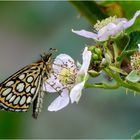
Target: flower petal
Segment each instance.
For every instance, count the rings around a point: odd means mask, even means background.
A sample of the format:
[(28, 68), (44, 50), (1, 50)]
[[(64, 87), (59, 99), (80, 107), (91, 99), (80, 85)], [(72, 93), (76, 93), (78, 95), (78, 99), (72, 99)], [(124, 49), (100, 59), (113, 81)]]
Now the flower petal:
[(108, 39), (110, 35), (113, 35), (111, 34), (112, 30), (114, 30), (116, 26), (114, 23), (110, 23), (100, 29), (98, 32), (98, 38), (100, 41), (104, 41)]
[(84, 81), (80, 83), (79, 83), (72, 88), (70, 94), (71, 103), (74, 103), (75, 101), (77, 104), (81, 96), (82, 90), (84, 87), (85, 81)]
[(124, 24), (128, 22), (129, 21), (125, 18), (116, 18), (116, 22), (117, 24), (121, 22), (121, 23), (125, 23)]
[(72, 29), (72, 32), (84, 37), (89, 38), (91, 38), (97, 40), (97, 34), (95, 34), (95, 33), (84, 30), (76, 31)]
[(92, 53), (90, 52), (92, 51), (88, 51), (88, 47), (85, 47), (85, 48), (82, 55), (83, 55), (83, 62), (81, 67), (79, 71), (78, 70), (78, 75), (81, 74), (87, 73), (90, 63)]
[(66, 89), (64, 89), (61, 94), (62, 95), (58, 96), (50, 105), (49, 104), (48, 111), (56, 111), (60, 110), (65, 107), (69, 104), (69, 91)]
[(61, 54), (57, 56), (54, 61), (53, 66), (52, 66), (55, 73), (59, 74), (60, 71), (64, 68), (69, 68), (67, 69), (71, 68), (72, 69), (76, 69), (76, 66), (74, 61), (69, 55), (65, 54)]
[(101, 41), (105, 41), (106, 40), (111, 36), (113, 36), (120, 32), (124, 29), (123, 24), (122, 22), (118, 23), (117, 25), (113, 23), (110, 23), (99, 30), (98, 35), (99, 40)]
[(43, 91), (46, 91), (52, 93), (53, 92), (57, 92), (63, 89), (63, 85), (61, 83), (58, 79), (58, 78), (56, 74), (51, 74), (49, 78), (45, 81), (44, 80), (43, 87)]
[(133, 17), (133, 18), (124, 24), (124, 28), (127, 28), (133, 25), (136, 19), (140, 14), (140, 10), (138, 10)]

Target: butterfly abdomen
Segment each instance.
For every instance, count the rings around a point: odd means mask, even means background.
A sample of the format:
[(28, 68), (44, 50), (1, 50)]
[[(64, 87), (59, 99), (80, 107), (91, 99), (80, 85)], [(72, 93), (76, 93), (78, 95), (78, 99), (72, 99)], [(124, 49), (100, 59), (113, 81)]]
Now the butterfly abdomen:
[(34, 100), (33, 105), (33, 115), (32, 113), (33, 118), (35, 118), (36, 119), (41, 111), (43, 106), (43, 102), (44, 92), (41, 90), (38, 95), (36, 99)]

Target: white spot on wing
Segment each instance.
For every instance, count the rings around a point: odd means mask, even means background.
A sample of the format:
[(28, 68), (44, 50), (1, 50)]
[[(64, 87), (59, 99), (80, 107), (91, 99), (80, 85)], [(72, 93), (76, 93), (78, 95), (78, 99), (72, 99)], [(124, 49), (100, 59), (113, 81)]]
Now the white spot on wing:
[(27, 82), (30, 83), (33, 81), (33, 78), (34, 77), (30, 76), (27, 78)]
[(12, 102), (16, 97), (16, 95), (13, 95), (9, 101), (10, 102)]
[(23, 109), (20, 111), (25, 112), (27, 111), (27, 109)]
[(26, 88), (26, 92), (29, 93), (31, 89), (31, 86), (29, 86)]
[(31, 89), (31, 94), (34, 94), (36, 89), (35, 87)]
[(2, 95), (5, 96), (11, 92), (12, 88), (8, 88), (2, 92)]
[(27, 101), (27, 105), (29, 102), (30, 104), (32, 99), (30, 95), (29, 98), (28, 96), (26, 103)]
[(20, 75), (19, 78), (21, 80), (25, 78), (25, 74), (24, 73)]
[(14, 82), (14, 81), (10, 81), (6, 83), (6, 86), (10, 86), (15, 83)]
[(6, 100), (8, 100), (12, 97), (13, 93), (10, 93), (6, 98)]
[(20, 100), (20, 96), (18, 96), (14, 101), (13, 103), (14, 105), (18, 104), (19, 100)]
[(16, 112), (21, 112), (23, 110), (19, 109), (15, 109)]
[(20, 101), (19, 104), (22, 105), (24, 104), (26, 100), (26, 96), (23, 96)]
[(21, 83), (17, 84), (17, 85), (16, 89), (20, 92), (22, 92), (24, 88), (24, 83)]

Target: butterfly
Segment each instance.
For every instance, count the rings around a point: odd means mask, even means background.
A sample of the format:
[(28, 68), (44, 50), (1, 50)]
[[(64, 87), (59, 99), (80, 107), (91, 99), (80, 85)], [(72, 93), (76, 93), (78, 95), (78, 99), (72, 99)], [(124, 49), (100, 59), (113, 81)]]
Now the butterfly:
[(50, 71), (51, 71), (51, 66), (52, 60), (51, 55), (52, 57), (52, 52), (56, 49), (53, 49), (51, 48), (48, 53), (43, 56), (41, 56), (41, 59), (36, 62), (26, 66), (12, 75), (7, 79), (0, 84), (0, 109), (2, 110), (16, 112), (26, 112), (32, 103), (33, 103), (33, 115), (32, 113), (33, 118), (37, 118), (40, 112), (41, 112), (44, 94), (43, 89), (43, 81), (47, 79)]

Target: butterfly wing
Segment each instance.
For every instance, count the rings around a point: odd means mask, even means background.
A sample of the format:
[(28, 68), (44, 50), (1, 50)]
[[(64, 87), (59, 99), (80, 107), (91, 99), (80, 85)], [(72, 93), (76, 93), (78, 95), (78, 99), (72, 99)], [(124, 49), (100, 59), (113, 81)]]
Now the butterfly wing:
[(41, 111), (43, 103), (44, 91), (43, 93), (42, 87), (42, 85), (38, 93), (36, 98), (35, 99), (33, 103), (33, 112), (32, 117), (36, 119), (37, 119), (38, 116)]
[(42, 64), (41, 62), (39, 63), (35, 63), (31, 65), (29, 65), (20, 70), (11, 76), (3, 82), (0, 85), (0, 109), (8, 111), (24, 112), (28, 109), (30, 105), (34, 100), (37, 96), (37, 94), (40, 89), (41, 81), (42, 77), (41, 72), (42, 74)]
[(36, 118), (41, 111), (43, 100), (44, 92), (43, 94), (42, 86), (44, 78), (48, 78), (48, 74), (51, 70), (51, 66), (52, 60), (51, 58), (52, 54), (53, 51), (57, 51), (54, 49), (50, 49), (48, 53), (43, 56), (40, 57), (43, 58), (34, 63), (25, 67), (22, 69), (18, 71), (3, 82), (0, 85), (0, 109), (3, 110), (10, 111), (23, 112), (27, 111), (27, 110), (32, 102), (33, 102), (33, 117)]

